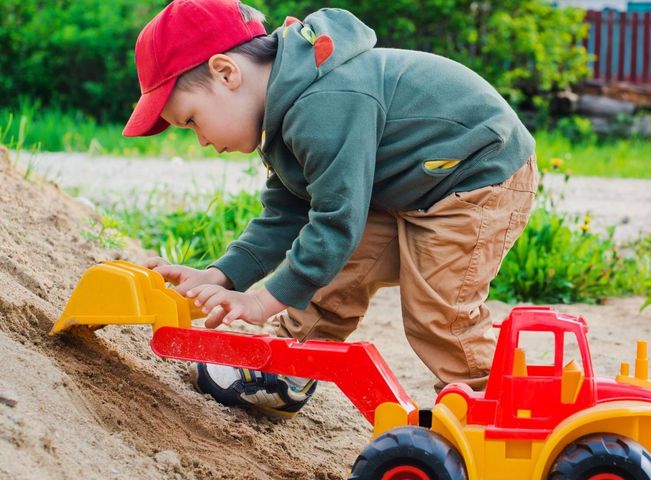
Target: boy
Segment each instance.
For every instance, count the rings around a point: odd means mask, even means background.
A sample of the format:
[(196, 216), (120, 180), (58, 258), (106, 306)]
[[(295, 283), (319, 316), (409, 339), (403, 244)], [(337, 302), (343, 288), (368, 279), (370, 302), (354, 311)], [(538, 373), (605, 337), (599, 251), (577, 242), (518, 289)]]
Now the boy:
[[(174, 0), (142, 30), (136, 45), (136, 61), (142, 95), (124, 131), (125, 136), (153, 135), (172, 125), (194, 130), (202, 146), (212, 146), (218, 151), (259, 151), (269, 175), (262, 197), (264, 211), (213, 265), (202, 271), (153, 259), (147, 262), (205, 311), (207, 328), (240, 320), (261, 325), (271, 317), (278, 335), (297, 338), (345, 340), (365, 314), (372, 295), (382, 286), (400, 285), (404, 328), (410, 345), (440, 380), (439, 388), (450, 382), (464, 382), (476, 389), (484, 388), (495, 345), (486, 297), (503, 258), (525, 226), (537, 186), (534, 141), (510, 107), (486, 81), (456, 62), (424, 52), (375, 48), (375, 33), (346, 10), (322, 9), (301, 22), (290, 16), (280, 28), (267, 36), (258, 12), (233, 0)], [(225, 405), (244, 405), (287, 416), (294, 415), (314, 393), (315, 381), (200, 363), (196, 371), (196, 386)], [(264, 286), (254, 291), (248, 287), (271, 273)]]

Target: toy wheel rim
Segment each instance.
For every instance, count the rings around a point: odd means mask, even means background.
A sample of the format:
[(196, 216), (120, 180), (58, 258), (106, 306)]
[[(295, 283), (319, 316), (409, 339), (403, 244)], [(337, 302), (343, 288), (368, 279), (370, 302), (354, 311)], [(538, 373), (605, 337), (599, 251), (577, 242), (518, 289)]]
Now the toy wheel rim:
[(588, 478), (588, 480), (624, 480), (624, 477), (621, 476), (617, 474), (609, 473), (598, 473), (600, 474), (593, 475)]
[(401, 465), (393, 468), (389, 470), (383, 475), (381, 480), (430, 480), (430, 477), (424, 471), (419, 468), (413, 466), (407, 465)]

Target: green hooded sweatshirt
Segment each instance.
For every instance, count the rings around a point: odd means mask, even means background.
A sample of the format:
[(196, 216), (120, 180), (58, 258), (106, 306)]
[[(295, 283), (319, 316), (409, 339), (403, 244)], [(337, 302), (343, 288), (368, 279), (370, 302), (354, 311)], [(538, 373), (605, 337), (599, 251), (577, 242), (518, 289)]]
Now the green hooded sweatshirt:
[(278, 50), (269, 79), (260, 153), (270, 173), (261, 197), (264, 208), (261, 217), (252, 221), (239, 239), (232, 242), (224, 256), (214, 263), (232, 281), (236, 290), (243, 291), (273, 271), (265, 286), (280, 303), (304, 309), (318, 289), (328, 284), (347, 262), (360, 242), (369, 210), (423, 210), (453, 192), (470, 190), (499, 183), (510, 177), (534, 152), (534, 140), (505, 100), (480, 76), (458, 63), (433, 54), (407, 50), (375, 48), (376, 34), (349, 12), (338, 9), (322, 9), (308, 16), (303, 23), (286, 24), (272, 33), (278, 37)]

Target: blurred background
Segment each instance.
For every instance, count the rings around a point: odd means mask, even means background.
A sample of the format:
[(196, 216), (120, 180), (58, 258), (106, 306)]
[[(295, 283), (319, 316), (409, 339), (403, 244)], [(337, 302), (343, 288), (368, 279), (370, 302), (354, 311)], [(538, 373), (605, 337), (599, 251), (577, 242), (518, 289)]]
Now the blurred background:
[[(592, 135), (607, 137), (651, 136), (651, 125), (645, 113), (651, 109), (651, 2), (639, 0), (508, 0), (498, 1), (442, 0), (345, 0), (331, 1), (253, 0), (249, 3), (266, 14), (270, 32), (289, 15), (301, 18), (320, 7), (338, 7), (350, 10), (377, 31), (379, 46), (424, 50), (452, 58), (477, 71), (503, 94), (532, 130), (558, 129), (573, 141), (595, 140)], [(4, 139), (18, 138), (23, 118), (23, 146), (40, 145), (41, 150), (140, 155), (198, 157), (212, 154), (180, 139), (128, 140), (120, 138), (120, 131), (139, 95), (133, 52), (138, 32), (153, 15), (170, 2), (162, 0), (112, 0), (3, 0), (0, 4), (0, 124), (7, 125), (10, 114), (14, 119)]]

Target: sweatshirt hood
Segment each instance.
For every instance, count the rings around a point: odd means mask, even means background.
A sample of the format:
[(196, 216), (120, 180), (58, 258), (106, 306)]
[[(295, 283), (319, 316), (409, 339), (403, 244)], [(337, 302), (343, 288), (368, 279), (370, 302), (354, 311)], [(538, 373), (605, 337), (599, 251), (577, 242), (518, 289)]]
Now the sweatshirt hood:
[(377, 39), (374, 31), (349, 12), (341, 9), (321, 9), (305, 18), (303, 22), (288, 16), (283, 25), (271, 33), (278, 38), (278, 50), (272, 68), (267, 89), (265, 113), (263, 121), (263, 141), (261, 147), (263, 151), (280, 129), (284, 116), (300, 95), (312, 84), (342, 64), (374, 47)]

